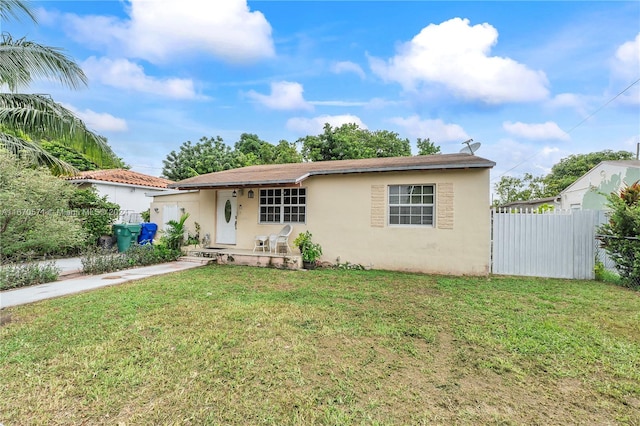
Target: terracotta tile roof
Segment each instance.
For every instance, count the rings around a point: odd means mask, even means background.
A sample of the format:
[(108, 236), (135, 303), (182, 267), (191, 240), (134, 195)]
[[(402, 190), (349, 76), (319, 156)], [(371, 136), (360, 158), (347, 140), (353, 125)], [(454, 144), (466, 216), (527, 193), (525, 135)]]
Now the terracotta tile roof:
[(456, 169), (477, 168), (491, 168), (496, 164), (489, 160), (469, 154), (439, 154), (439, 155), (399, 157), (313, 162), (301, 163), (251, 166), (201, 175), (183, 180), (169, 185), (170, 188), (188, 189), (237, 187), (267, 185), (286, 185), (297, 184), (311, 176), (334, 174), (340, 174), (418, 170)]
[(101, 170), (80, 172), (79, 175), (68, 177), (66, 179), (74, 183), (80, 183), (84, 181), (100, 181), (117, 183), (148, 187), (167, 188), (173, 181), (162, 178), (147, 175), (129, 170), (121, 169), (110, 169), (106, 170)]

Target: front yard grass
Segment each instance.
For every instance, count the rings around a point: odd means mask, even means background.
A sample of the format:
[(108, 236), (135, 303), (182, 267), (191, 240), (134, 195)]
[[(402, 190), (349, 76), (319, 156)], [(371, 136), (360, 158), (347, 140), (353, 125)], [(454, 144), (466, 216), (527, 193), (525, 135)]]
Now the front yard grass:
[(640, 424), (640, 293), (603, 283), (515, 277), (461, 278), (374, 271), (317, 270), (308, 272), (214, 265), (1, 311), (4, 324), (0, 329), (0, 422), (6, 425), (29, 424), (239, 424), (331, 424)]

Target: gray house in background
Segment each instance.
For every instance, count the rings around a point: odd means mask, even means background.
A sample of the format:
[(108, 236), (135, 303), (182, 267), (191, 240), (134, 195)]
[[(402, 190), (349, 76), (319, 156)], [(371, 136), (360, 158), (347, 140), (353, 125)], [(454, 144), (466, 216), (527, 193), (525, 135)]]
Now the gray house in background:
[(640, 161), (636, 160), (622, 160), (620, 161), (603, 161), (589, 171), (564, 190), (559, 194), (560, 206), (561, 209), (588, 210), (605, 210), (607, 202), (606, 196), (613, 192), (618, 192), (623, 188), (640, 180)]

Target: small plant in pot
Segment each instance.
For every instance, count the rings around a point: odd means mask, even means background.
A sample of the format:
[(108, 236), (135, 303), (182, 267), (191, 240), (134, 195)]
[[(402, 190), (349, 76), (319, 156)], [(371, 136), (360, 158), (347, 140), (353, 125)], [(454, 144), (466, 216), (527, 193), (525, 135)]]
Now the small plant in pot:
[(322, 248), (320, 244), (312, 242), (312, 234), (308, 231), (303, 232), (305, 233), (300, 233), (293, 242), (295, 246), (299, 248), (302, 256), (303, 264), (304, 269), (315, 269), (317, 261), (322, 254)]

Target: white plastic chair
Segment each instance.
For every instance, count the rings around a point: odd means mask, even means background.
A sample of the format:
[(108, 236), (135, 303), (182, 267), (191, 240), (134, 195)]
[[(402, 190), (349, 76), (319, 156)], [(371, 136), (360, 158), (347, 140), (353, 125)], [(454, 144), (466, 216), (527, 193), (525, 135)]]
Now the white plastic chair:
[(288, 239), (291, 233), (292, 233), (292, 229), (291, 225), (285, 225), (282, 229), (278, 234), (271, 234), (269, 240), (270, 250), (275, 253), (278, 253), (278, 247), (282, 245), (286, 246), (286, 252), (288, 253), (292, 251), (288, 243)]

